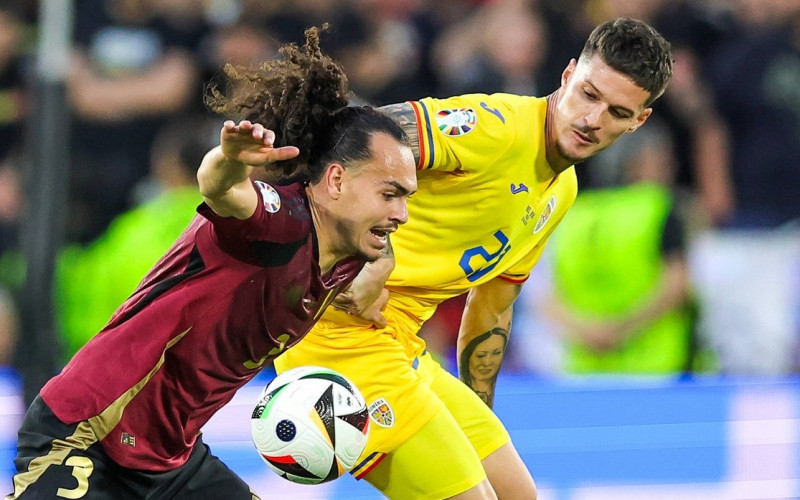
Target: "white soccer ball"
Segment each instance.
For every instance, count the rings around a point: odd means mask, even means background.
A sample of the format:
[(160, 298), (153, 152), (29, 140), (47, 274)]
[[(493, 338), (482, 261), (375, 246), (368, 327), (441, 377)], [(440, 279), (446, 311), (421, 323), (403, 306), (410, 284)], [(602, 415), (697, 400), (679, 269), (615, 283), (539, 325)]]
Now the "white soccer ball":
[(308, 484), (317, 484), (335, 479), (352, 469), (366, 446), (369, 429), (368, 410), (363, 397), (357, 388), (341, 374), (330, 369), (313, 366), (303, 366), (286, 371), (270, 382), (262, 392), (252, 414), (251, 429), (254, 444), (266, 464), (282, 477), (297, 483)]

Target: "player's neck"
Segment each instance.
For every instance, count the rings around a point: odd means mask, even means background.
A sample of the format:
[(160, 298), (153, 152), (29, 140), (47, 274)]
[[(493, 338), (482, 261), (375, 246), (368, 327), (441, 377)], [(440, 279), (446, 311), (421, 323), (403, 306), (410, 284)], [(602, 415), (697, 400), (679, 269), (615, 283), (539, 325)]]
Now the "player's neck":
[(559, 154), (555, 126), (555, 115), (557, 107), (561, 97), (561, 87), (555, 91), (546, 97), (547, 102), (547, 106), (545, 122), (545, 151), (546, 159), (552, 170), (557, 174), (559, 174), (571, 166), (573, 162)]
[(343, 257), (335, 252), (337, 234), (337, 228), (334, 218), (327, 208), (315, 196), (314, 188), (310, 186), (306, 186), (306, 193), (308, 197), (310, 210), (314, 229), (317, 241), (317, 260), (321, 273), (324, 274), (330, 270), (335, 264), (339, 260)]

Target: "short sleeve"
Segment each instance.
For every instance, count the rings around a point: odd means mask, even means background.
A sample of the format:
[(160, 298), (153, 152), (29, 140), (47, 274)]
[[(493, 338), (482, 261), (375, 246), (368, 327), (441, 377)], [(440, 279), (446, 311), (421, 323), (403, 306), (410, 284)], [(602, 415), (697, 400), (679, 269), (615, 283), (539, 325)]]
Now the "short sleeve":
[(508, 153), (508, 149), (515, 144), (518, 127), (515, 121), (524, 97), (507, 94), (472, 94), (443, 99), (427, 98), (417, 101), (409, 101), (415, 113), (420, 146), (418, 169), (431, 169), (452, 171), (460, 169), (467, 170), (494, 163), (493, 159)]
[(226, 240), (238, 239), (250, 241), (266, 239), (270, 230), (272, 215), (279, 211), (271, 207), (280, 207), (280, 197), (273, 187), (257, 180), (253, 185), (258, 195), (259, 202), (254, 213), (247, 219), (238, 219), (234, 217), (224, 217), (219, 215), (204, 202), (198, 207), (197, 212), (211, 222), (219, 238)]
[(498, 277), (503, 280), (514, 283), (524, 283), (530, 275), (531, 271), (540, 259), (547, 243), (543, 243), (536, 246), (518, 262), (511, 267)]

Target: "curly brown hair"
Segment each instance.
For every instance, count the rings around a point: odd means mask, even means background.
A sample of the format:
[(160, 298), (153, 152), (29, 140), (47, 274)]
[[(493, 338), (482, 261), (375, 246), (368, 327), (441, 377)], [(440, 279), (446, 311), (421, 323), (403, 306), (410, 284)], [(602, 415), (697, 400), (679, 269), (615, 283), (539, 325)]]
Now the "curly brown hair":
[(402, 131), (390, 118), (369, 107), (349, 107), (348, 80), (341, 66), (320, 48), (320, 28), (312, 27), (305, 31), (305, 45), (288, 44), (279, 50), (283, 58), (265, 62), (255, 69), (226, 65), (223, 70), (229, 81), (227, 92), (223, 93), (215, 86), (211, 86), (205, 97), (206, 105), (214, 112), (233, 119), (257, 122), (274, 131), (276, 147), (291, 145), (299, 148), (300, 156), (271, 165), (284, 179), (313, 181), (321, 175), (324, 161), (358, 160), (369, 158), (369, 135), (375, 132), (385, 132), (402, 141), (406, 140)]

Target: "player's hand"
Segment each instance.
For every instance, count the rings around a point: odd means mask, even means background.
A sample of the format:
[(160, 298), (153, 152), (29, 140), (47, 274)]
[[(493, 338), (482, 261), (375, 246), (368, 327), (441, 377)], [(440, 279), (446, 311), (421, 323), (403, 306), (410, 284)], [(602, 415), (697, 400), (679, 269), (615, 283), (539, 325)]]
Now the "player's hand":
[(394, 267), (394, 257), (387, 257), (366, 264), (364, 268), (349, 286), (335, 297), (331, 305), (335, 309), (346, 312), (356, 317), (372, 323), (379, 328), (385, 327), (387, 323), (383, 313), (388, 302), (389, 293), (384, 286), (389, 275)]
[(279, 161), (293, 158), (299, 154), (299, 148), (292, 146), (286, 146), (278, 148), (273, 147), (275, 136), (274, 131), (264, 128), (260, 123), (252, 123), (246, 120), (235, 123), (231, 120), (226, 120), (220, 134), (221, 151), (228, 160), (242, 163), (253, 167), (264, 166)]
[(378, 292), (377, 296), (370, 294), (365, 294), (363, 289), (351, 286), (342, 292), (332, 301), (331, 305), (334, 309), (342, 311), (373, 324), (378, 328), (382, 328), (387, 325), (387, 321), (383, 313), (388, 302), (389, 294), (388, 290), (381, 288)]
[[(383, 328), (387, 326), (387, 321), (383, 313), (388, 303), (389, 293), (387, 289), (382, 289), (377, 299), (368, 304), (366, 307), (358, 307), (354, 302), (350, 302), (350, 296), (346, 296), (342, 301), (348, 301), (349, 306), (347, 312), (357, 317), (373, 324), (379, 328)], [(335, 304), (335, 308), (339, 309)]]

